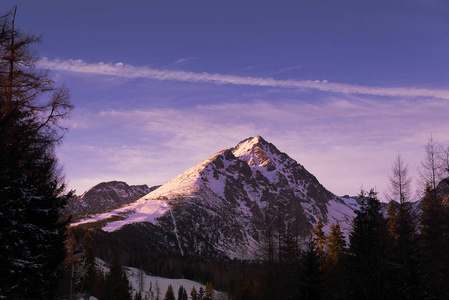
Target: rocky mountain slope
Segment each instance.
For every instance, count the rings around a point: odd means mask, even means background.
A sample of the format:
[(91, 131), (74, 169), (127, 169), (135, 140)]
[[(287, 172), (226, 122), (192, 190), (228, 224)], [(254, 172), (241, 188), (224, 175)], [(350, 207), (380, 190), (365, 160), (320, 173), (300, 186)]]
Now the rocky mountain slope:
[(151, 241), (151, 247), (159, 249), (171, 249), (182, 255), (191, 255), (250, 258), (261, 251), (271, 237), (287, 232), (302, 240), (306, 239), (319, 218), (328, 226), (338, 221), (344, 232), (348, 232), (354, 212), (358, 205), (355, 199), (337, 197), (321, 185), (316, 178), (301, 165), (258, 135), (240, 142), (236, 147), (219, 152), (179, 175), (157, 189), (144, 196), (135, 202), (116, 210), (101, 214), (72, 225), (101, 222), (103, 231), (138, 233), (141, 239)]
[(111, 181), (109, 182), (103, 182), (96, 185), (84, 193), (80, 196), (75, 197), (70, 200), (64, 210), (64, 214), (75, 214), (99, 211), (105, 211), (112, 208), (133, 202), (145, 195), (156, 189), (158, 187), (149, 187), (146, 185), (135, 185), (129, 186), (127, 183), (119, 181)]
[(447, 177), (442, 180), (439, 183), (436, 188), (436, 190), (437, 196), (441, 199), (442, 199), (444, 205), (449, 205), (449, 177)]

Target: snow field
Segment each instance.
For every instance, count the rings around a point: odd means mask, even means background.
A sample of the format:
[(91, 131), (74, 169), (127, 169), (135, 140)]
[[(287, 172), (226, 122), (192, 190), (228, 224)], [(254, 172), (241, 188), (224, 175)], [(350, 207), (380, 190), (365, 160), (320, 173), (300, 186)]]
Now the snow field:
[(155, 219), (163, 215), (169, 208), (167, 201), (163, 200), (149, 200), (141, 199), (136, 202), (118, 209), (113, 210), (110, 212), (102, 213), (86, 219), (80, 221), (76, 223), (71, 224), (71, 226), (76, 226), (82, 224), (94, 222), (102, 220), (107, 219), (114, 216), (125, 216), (124, 220), (115, 221), (107, 224), (106, 226), (102, 228), (104, 231), (111, 232), (117, 230), (126, 224), (129, 224), (139, 222), (146, 222), (155, 223)]
[[(132, 291), (134, 295), (139, 292), (140, 280), (140, 275), (143, 272), (143, 291), (142, 295), (144, 296), (147, 291), (148, 293), (151, 285), (155, 300), (156, 298), (156, 286), (158, 286), (160, 291), (160, 299), (163, 299), (169, 285), (171, 285), (173, 289), (176, 299), (178, 299), (178, 291), (181, 285), (187, 292), (190, 300), (190, 292), (194, 286), (197, 292), (198, 292), (201, 287), (205, 290), (206, 286), (200, 283), (191, 280), (185, 279), (171, 279), (162, 277), (152, 276), (146, 274), (142, 271), (140, 269), (131, 267), (125, 267), (128, 279), (132, 286)], [(96, 262), (101, 271), (105, 274), (109, 272), (109, 268), (106, 262), (96, 257)], [(217, 299), (225, 299), (225, 293), (214, 291)]]

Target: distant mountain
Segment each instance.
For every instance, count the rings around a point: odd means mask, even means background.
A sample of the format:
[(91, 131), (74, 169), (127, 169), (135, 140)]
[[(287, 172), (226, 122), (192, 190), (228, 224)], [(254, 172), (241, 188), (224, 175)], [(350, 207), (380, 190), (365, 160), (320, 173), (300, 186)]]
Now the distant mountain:
[(266, 243), (269, 235), (289, 231), (302, 240), (307, 239), (319, 217), (327, 227), (338, 221), (344, 232), (348, 232), (358, 204), (355, 199), (338, 197), (322, 186), (315, 177), (301, 165), (259, 136), (244, 140), (234, 147), (219, 152), (179, 175), (157, 189), (149, 193), (133, 203), (72, 225), (73, 226), (101, 221), (102, 231), (112, 232), (128, 237), (134, 236), (151, 249), (169, 249), (181, 255), (194, 255), (239, 258), (252, 258)]
[(96, 185), (81, 195), (73, 198), (69, 201), (63, 212), (65, 214), (77, 214), (81, 213), (105, 211), (122, 205), (131, 203), (154, 190), (159, 186), (151, 187), (151, 188), (146, 185), (133, 185), (129, 186), (127, 183), (119, 181), (111, 181), (109, 182), (103, 182)]

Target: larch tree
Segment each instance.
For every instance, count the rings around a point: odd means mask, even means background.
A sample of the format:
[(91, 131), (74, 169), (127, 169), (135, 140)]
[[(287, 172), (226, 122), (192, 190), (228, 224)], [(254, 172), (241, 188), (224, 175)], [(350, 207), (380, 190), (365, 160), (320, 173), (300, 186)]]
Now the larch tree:
[(175, 300), (175, 297), (173, 289), (171, 285), (169, 285), (165, 294), (164, 300)]
[(193, 286), (190, 293), (191, 300), (198, 300), (199, 298), (198, 299), (198, 294), (194, 286)]
[(445, 173), (444, 166), (442, 158), (441, 147), (435, 140), (431, 134), (425, 148), (425, 156), (418, 170), (419, 176), (419, 187), (420, 191), (424, 191), (429, 183), (435, 198), (436, 196), (436, 188), (438, 184), (444, 177)]
[(64, 246), (66, 223), (59, 220), (59, 211), (65, 204), (70, 194), (64, 193), (65, 186), (55, 153), (56, 146), (62, 141), (64, 130), (60, 124), (61, 120), (67, 118), (72, 107), (69, 100), (69, 91), (63, 86), (58, 88), (46, 71), (38, 71), (37, 64), (39, 60), (30, 47), (40, 40), (37, 36), (21, 33), (15, 26), (16, 10), (0, 17), (0, 241), (0, 298), (13, 299), (53, 299), (59, 275), (58, 269), (65, 256)]
[(132, 300), (131, 286), (127, 276), (120, 261), (118, 254), (115, 254), (112, 261), (109, 273), (106, 275), (105, 279), (104, 290), (102, 299), (111, 300)]
[(329, 236), (327, 240), (327, 247), (328, 249), (325, 262), (325, 270), (327, 286), (330, 294), (328, 299), (341, 299), (346, 294), (345, 287), (345, 281), (344, 268), (346, 259), (347, 247), (345, 238), (338, 221), (331, 226)]
[(213, 286), (211, 282), (207, 282), (206, 285), (206, 287), (203, 300), (213, 300), (214, 296), (214, 291)]
[(331, 231), (328, 238), (328, 250), (327, 254), (326, 263), (330, 269), (339, 269), (346, 252), (346, 243), (345, 238), (337, 220), (336, 224), (333, 224), (330, 229)]
[[(413, 249), (416, 248), (414, 244), (415, 226), (409, 211), (407, 204), (411, 198), (411, 179), (408, 174), (408, 167), (399, 153), (398, 154), (392, 166), (392, 173), (389, 177), (389, 193), (387, 194), (387, 198), (390, 202), (387, 212), (388, 219), (387, 220), (389, 234), (393, 238), (396, 250), (399, 251), (404, 264), (410, 262)], [(393, 201), (399, 202), (399, 207), (396, 207), (396, 205)], [(435, 146), (428, 146), (429, 150)]]
[(327, 246), (327, 237), (323, 230), (324, 225), (323, 224), (320, 218), (314, 228), (312, 233), (313, 235), (314, 244), (316, 248), (317, 254), (320, 260), (322, 265), (323, 265), (326, 258)]
[(408, 165), (404, 161), (400, 153), (398, 153), (393, 163), (391, 170), (392, 174), (388, 177), (389, 181), (388, 192), (386, 195), (387, 201), (395, 201), (401, 204), (411, 200), (412, 194), (411, 186), (412, 180), (409, 174), (408, 169)]

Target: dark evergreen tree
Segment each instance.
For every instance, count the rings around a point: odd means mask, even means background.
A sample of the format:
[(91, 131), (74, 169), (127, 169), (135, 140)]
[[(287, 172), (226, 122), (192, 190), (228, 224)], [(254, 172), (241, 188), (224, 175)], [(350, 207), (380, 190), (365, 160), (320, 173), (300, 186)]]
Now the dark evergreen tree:
[(142, 293), (141, 292), (137, 292), (134, 298), (134, 300), (143, 300), (142, 295)]
[(391, 200), (389, 203), (387, 210), (387, 223), (388, 233), (395, 243), (396, 243), (399, 237), (398, 228), (398, 212), (397, 205), (395, 201)]
[[(252, 300), (267, 299), (266, 295), (263, 295), (266, 297), (263, 297), (261, 292), (261, 288), (258, 283), (254, 280), (247, 280), (245, 281), (240, 283), (238, 289), (237, 295), (237, 299), (246, 300)], [(228, 299), (233, 299), (229, 293), (228, 295)]]
[(299, 275), (298, 295), (297, 299), (311, 300), (315, 300), (326, 299), (327, 293), (325, 287), (325, 282), (324, 273), (320, 262), (320, 258), (315, 246), (313, 239), (307, 244), (307, 249), (303, 255), (299, 267)]
[(419, 269), (419, 255), (415, 224), (405, 203), (401, 203), (399, 208), (398, 217), (398, 231), (399, 235), (397, 242), (394, 246), (394, 252), (396, 261), (398, 265), (398, 277), (400, 287), (399, 292), (399, 296), (402, 300), (406, 297), (409, 299), (423, 299), (422, 289), (422, 280)]
[(182, 285), (181, 285), (178, 290), (178, 300), (188, 300), (188, 297), (187, 292)]
[(281, 237), (280, 252), (283, 260), (278, 262), (277, 279), (275, 282), (277, 286), (275, 294), (278, 299), (285, 299), (297, 296), (298, 275), (298, 266), (300, 259), (300, 250), (296, 222), (290, 222), (281, 233)]
[(282, 259), (282, 263), (286, 265), (295, 265), (298, 261), (300, 254), (300, 250), (297, 232), (296, 228), (294, 223), (292, 223), (287, 225), (285, 230), (280, 233), (281, 237), (281, 243), (279, 251), (280, 251)]
[(356, 211), (356, 216), (353, 222), (353, 229), (350, 235), (350, 242), (348, 262), (350, 263), (349, 270), (349, 282), (352, 286), (351, 299), (389, 299), (391, 290), (389, 274), (390, 260), (389, 254), (390, 246), (390, 242), (388, 234), (386, 221), (380, 211), (380, 203), (375, 192), (372, 189), (365, 198), (365, 191), (361, 191), (360, 198), (361, 203), (360, 210)]
[(67, 88), (57, 88), (46, 72), (37, 72), (35, 66), (38, 59), (29, 47), (39, 40), (36, 36), (23, 34), (14, 27), (15, 11), (0, 17), (0, 176), (0, 298), (13, 299), (53, 299), (59, 275), (58, 268), (65, 256), (64, 241), (65, 223), (59, 221), (59, 210), (65, 203), (70, 194), (64, 194), (64, 186), (54, 151), (63, 134), (58, 122), (67, 116), (71, 108)]
[(155, 300), (154, 292), (153, 287), (152, 281), (151, 283), (150, 281), (149, 290), (147, 294), (149, 299), (150, 300)]
[(205, 292), (203, 287), (200, 287), (198, 294), (198, 300), (204, 300)]
[(128, 279), (126, 274), (120, 262), (118, 254), (115, 254), (111, 264), (110, 272), (106, 275), (105, 280), (104, 290), (102, 299), (109, 300), (132, 300), (131, 287)]
[(171, 285), (169, 285), (166, 292), (164, 299), (165, 300), (175, 300), (175, 297), (173, 289)]
[(425, 190), (425, 195), (422, 201), (422, 212), (420, 220), (421, 229), (419, 237), (421, 253), (421, 270), (424, 280), (427, 298), (432, 299), (444, 299), (449, 298), (449, 284), (446, 279), (449, 278), (449, 256), (448, 252), (449, 246), (449, 219), (448, 208), (442, 205), (441, 199), (437, 199), (429, 184)]
[(442, 204), (441, 200), (435, 197), (431, 187), (428, 185), (425, 192), (425, 195), (422, 201), (422, 212), (420, 220), (421, 228), (420, 236), (423, 241), (423, 246), (427, 248), (430, 252), (431, 251), (438, 249), (440, 245), (444, 244), (445, 234), (445, 209)]

